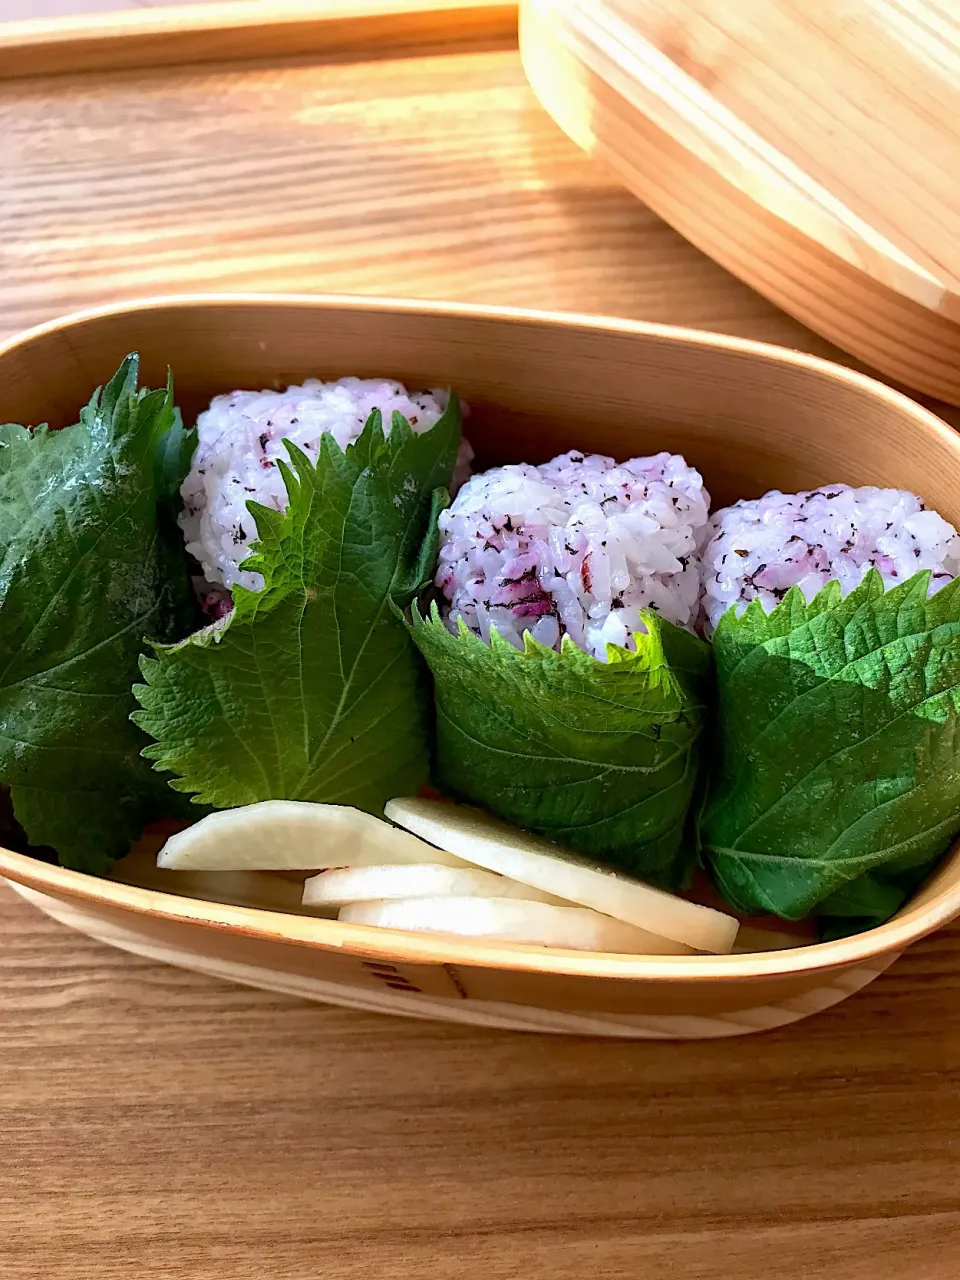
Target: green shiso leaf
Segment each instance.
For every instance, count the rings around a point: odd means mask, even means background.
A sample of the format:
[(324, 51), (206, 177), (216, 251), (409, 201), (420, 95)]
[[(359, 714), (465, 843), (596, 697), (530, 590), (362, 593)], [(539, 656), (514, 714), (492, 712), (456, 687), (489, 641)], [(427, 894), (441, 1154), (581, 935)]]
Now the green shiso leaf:
[(158, 473), (158, 500), (175, 519), (182, 506), (180, 491), (184, 478), (189, 470), (197, 444), (197, 432), (184, 428), (179, 409), (174, 406), (172, 427), (161, 437), (157, 451)]
[(157, 513), (161, 491), (178, 483), (179, 452), (167, 457), (167, 440), (176, 423), (171, 388), (150, 392), (137, 389), (138, 359), (133, 354), (81, 412), (79, 423), (57, 432), (0, 426), (0, 780), (9, 785), (15, 814), (33, 845), (53, 846), (64, 866), (99, 873), (125, 851), (146, 820), (158, 813), (159, 787), (139, 754), (146, 740), (128, 719), (134, 704), (131, 692), (145, 635), (168, 640), (188, 629), (193, 613), (182, 540)]
[(446, 628), (434, 605), (426, 618), (414, 611), (414, 636), (434, 676), (437, 719), (436, 768), (438, 785), (453, 795), (478, 804), (516, 825), (534, 830), (559, 843), (667, 887), (683, 885), (692, 870), (694, 852), (684, 840), (685, 823), (698, 772), (700, 738), (708, 689), (710, 650), (701, 640), (645, 611), (643, 615), (650, 634), (638, 636), (636, 653), (610, 645), (606, 664), (585, 653), (565, 637), (559, 654), (526, 635), (522, 653), (493, 631), (489, 646), (462, 624), (456, 637)]
[(330, 435), (322, 435), (317, 466), (288, 441), (290, 464), (280, 463), (290, 502), (284, 514), (250, 502), (259, 535), (243, 568), (263, 574), (262, 591), (234, 587), (234, 609), (226, 618), (175, 646), (160, 646), (140, 664), (145, 682), (133, 690), (142, 707), (133, 719), (156, 740), (143, 752), (158, 768), (176, 775), (171, 785), (214, 807), (229, 807), (275, 798), (349, 804), (379, 815), (390, 797), (416, 789), (428, 771), (430, 727), (428, 681), (402, 613), (432, 571), (437, 549), (437, 515), (445, 504), (460, 439), (460, 407), (452, 395), (448, 410), (428, 432), (417, 435), (399, 413), (385, 438), (379, 412), (374, 412), (357, 441), (342, 452)]
[(720, 621), (713, 639), (719, 698), (719, 757), (712, 793), (701, 822), (702, 852), (726, 898), (738, 909), (796, 919), (813, 912), (870, 922), (890, 916), (960, 828), (960, 579), (928, 598), (928, 571), (886, 592), (880, 574), (873, 571), (843, 600), (837, 583), (830, 583), (809, 605), (795, 588), (768, 617), (756, 601), (738, 619), (730, 610)]

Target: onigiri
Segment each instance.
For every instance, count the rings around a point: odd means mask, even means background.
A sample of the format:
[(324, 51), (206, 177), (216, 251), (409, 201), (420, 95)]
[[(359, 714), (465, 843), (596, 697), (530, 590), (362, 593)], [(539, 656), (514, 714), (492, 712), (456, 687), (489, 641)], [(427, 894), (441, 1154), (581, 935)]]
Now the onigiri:
[[(329, 433), (343, 450), (357, 439), (374, 408), (380, 410), (387, 433), (395, 410), (407, 418), (415, 432), (426, 432), (442, 415), (448, 400), (446, 391), (410, 392), (397, 381), (346, 377), (332, 383), (311, 379), (283, 390), (237, 391), (215, 397), (196, 422), (197, 444), (191, 467), (181, 489), (184, 506), (180, 521), (188, 552), (199, 564), (204, 575), (199, 590), (208, 611), (215, 615), (230, 607), (229, 589), (238, 584), (255, 591), (262, 587), (261, 575), (239, 569), (257, 535), (255, 522), (247, 507), (249, 499), (281, 511), (287, 504), (286, 490), (277, 461), (288, 457), (282, 441), (291, 440), (315, 463), (321, 435)], [(462, 441), (453, 489), (468, 475), (472, 451), (467, 441)]]
[(879, 571), (888, 589), (922, 570), (931, 570), (931, 592), (944, 585), (960, 572), (960, 539), (955, 528), (910, 492), (866, 486), (858, 488), (837, 484), (793, 494), (772, 490), (759, 499), (742, 500), (713, 514), (710, 522), (709, 539), (703, 553), (705, 629), (709, 635), (731, 605), (740, 613), (756, 597), (769, 613), (792, 586), (797, 586), (809, 602), (830, 580), (837, 580), (844, 595), (857, 586), (872, 567)]
[(645, 629), (639, 610), (648, 608), (673, 623), (692, 630), (699, 613), (700, 582), (698, 553), (707, 531), (709, 498), (700, 476), (681, 456), (664, 453), (617, 463), (612, 457), (571, 451), (539, 466), (511, 463), (471, 477), (440, 519), (441, 542), (436, 584), (445, 599), (444, 618), (454, 634), (461, 621), (488, 643), (492, 627), (511, 644), (522, 648), (525, 631), (549, 648), (559, 649), (564, 634), (585, 651), (605, 662), (609, 643), (636, 650), (636, 633)]

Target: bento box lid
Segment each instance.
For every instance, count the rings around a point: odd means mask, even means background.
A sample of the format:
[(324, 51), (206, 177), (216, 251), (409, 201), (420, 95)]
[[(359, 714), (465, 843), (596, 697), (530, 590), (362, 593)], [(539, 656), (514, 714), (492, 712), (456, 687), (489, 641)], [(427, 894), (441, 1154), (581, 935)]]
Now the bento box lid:
[(892, 380), (960, 405), (960, 46), (960, 19), (932, 0), (649, 0), (520, 0), (521, 51), (529, 81), (544, 107), (582, 148), (611, 165), (631, 191), (704, 252), (795, 317)]

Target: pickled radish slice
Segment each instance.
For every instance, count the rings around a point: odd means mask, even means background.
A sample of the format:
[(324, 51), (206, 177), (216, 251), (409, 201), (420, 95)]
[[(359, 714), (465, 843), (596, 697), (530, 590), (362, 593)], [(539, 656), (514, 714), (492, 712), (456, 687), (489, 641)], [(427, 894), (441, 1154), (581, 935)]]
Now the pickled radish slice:
[(159, 852), (157, 866), (169, 870), (224, 871), (320, 870), (331, 867), (423, 863), (465, 866), (460, 858), (436, 850), (414, 836), (371, 815), (350, 807), (297, 801), (273, 800), (213, 813), (192, 826), (171, 836)]
[(393, 799), (384, 808), (388, 818), (436, 847), (463, 860), (606, 915), (698, 951), (727, 954), (732, 950), (739, 926), (736, 919), (712, 908), (707, 908), (610, 871), (564, 850), (537, 836), (509, 826), (472, 807), (412, 797)]
[(357, 902), (341, 908), (338, 917), (340, 921), (408, 931), (438, 933), (569, 949), (643, 955), (692, 954), (692, 949), (587, 908), (501, 898), (455, 897), (422, 897), (390, 901)]
[(341, 906), (356, 902), (446, 896), (517, 899), (558, 904), (562, 901), (534, 888), (489, 872), (470, 867), (458, 868), (435, 864), (366, 866), (326, 871), (308, 880), (304, 886), (303, 906)]

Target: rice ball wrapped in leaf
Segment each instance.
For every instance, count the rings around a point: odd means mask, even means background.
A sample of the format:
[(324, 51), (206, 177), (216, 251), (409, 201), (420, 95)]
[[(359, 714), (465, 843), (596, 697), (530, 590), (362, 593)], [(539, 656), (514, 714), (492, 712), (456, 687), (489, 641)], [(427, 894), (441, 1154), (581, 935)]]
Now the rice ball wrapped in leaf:
[[(173, 775), (171, 787), (216, 808), (232, 808), (276, 799), (350, 806), (379, 816), (387, 799), (420, 785), (428, 772), (431, 713), (427, 676), (405, 620), (405, 612), (431, 574), (436, 556), (438, 514), (445, 504), (462, 447), (459, 402), (452, 393), (445, 411), (424, 431), (396, 411), (388, 424), (376, 408), (357, 434), (351, 424), (342, 448), (333, 429), (319, 433), (315, 459), (286, 436), (275, 467), (284, 495), (244, 504), (255, 533), (231, 583), (232, 606), (220, 618), (178, 645), (156, 645), (140, 666), (145, 681), (135, 687), (136, 723), (155, 740), (143, 751), (159, 771)], [(230, 472), (250, 461), (226, 448), (222, 460), (208, 440), (196, 477), (203, 467), (223, 460), (222, 482), (233, 488)], [(212, 529), (224, 520), (218, 503), (234, 503), (228, 489), (215, 489), (201, 517)], [(206, 568), (220, 567), (226, 582), (232, 560), (222, 564), (213, 557)]]
[(670, 888), (686, 883), (694, 857), (683, 833), (697, 780), (710, 659), (709, 648), (692, 633), (699, 610), (699, 547), (705, 534), (709, 501), (700, 476), (680, 457), (663, 453), (618, 464), (609, 457), (570, 452), (539, 466), (518, 463), (471, 477), (440, 519), (441, 542), (436, 582), (441, 601), (414, 615), (414, 635), (434, 675), (437, 707), (436, 771), (442, 788), (557, 842)]
[[(385, 434), (389, 434), (394, 413), (400, 413), (418, 435), (435, 426), (450, 401), (447, 391), (412, 392), (395, 380), (346, 377), (329, 383), (312, 378), (282, 390), (237, 390), (215, 397), (196, 422), (196, 451), (182, 489), (184, 507), (180, 520), (188, 552), (199, 562), (207, 582), (203, 592), (215, 617), (229, 609), (230, 589), (236, 584), (255, 591), (263, 586), (262, 574), (241, 567), (259, 533), (250, 501), (282, 513), (289, 501), (281, 466), (289, 460), (286, 442), (296, 446), (314, 465), (319, 459), (322, 436), (329, 435), (341, 451), (357, 442), (372, 413), (378, 413)], [(462, 439), (452, 487), (454, 491), (469, 473), (472, 448)]]
[(833, 485), (793, 496), (774, 492), (715, 513), (704, 555), (705, 609), (713, 637), (719, 704), (718, 760), (701, 825), (702, 852), (726, 899), (743, 912), (771, 912), (795, 920), (812, 913), (833, 919), (828, 935), (854, 930), (887, 918), (901, 905), (960, 830), (960, 663), (960, 541), (954, 528), (909, 492)]

